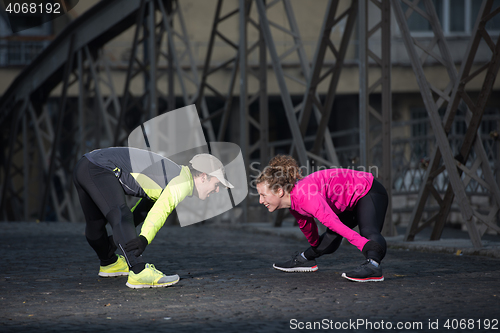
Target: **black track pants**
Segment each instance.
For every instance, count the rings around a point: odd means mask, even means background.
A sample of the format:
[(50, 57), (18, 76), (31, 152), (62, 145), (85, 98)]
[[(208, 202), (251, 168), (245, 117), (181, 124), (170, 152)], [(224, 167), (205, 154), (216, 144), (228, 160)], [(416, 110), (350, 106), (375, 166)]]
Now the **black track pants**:
[[(376, 261), (381, 262), (385, 255), (387, 246), (384, 238), (381, 234), (384, 222), (388, 204), (388, 198), (387, 191), (381, 183), (374, 179), (372, 187), (366, 195), (360, 199), (352, 211), (346, 211), (338, 215), (339, 219), (346, 225), (351, 228), (359, 226), (360, 235), (370, 240), (377, 242), (383, 249), (383, 253), (378, 253), (374, 251), (368, 251), (367, 257)], [(316, 247), (309, 247), (303, 254), (309, 259), (314, 259), (320, 257), (321, 255), (333, 253), (339, 248), (343, 237), (327, 228), (326, 232), (320, 236), (320, 244)]]
[[(90, 245), (93, 247), (101, 261), (105, 261), (105, 256), (114, 255), (109, 253), (109, 248), (113, 248), (108, 239), (105, 225), (108, 221), (113, 231), (113, 238), (117, 247), (121, 249), (130, 267), (136, 264), (144, 263), (142, 256), (137, 257), (132, 253), (126, 253), (123, 247), (129, 241), (137, 237), (134, 221), (134, 217), (126, 203), (124, 191), (115, 175), (112, 171), (99, 167), (90, 162), (86, 157), (82, 157), (77, 164), (74, 170), (73, 178), (79, 197), (86, 221), (86, 226), (85, 233)], [(106, 248), (105, 241), (108, 245), (108, 250), (103, 250)]]

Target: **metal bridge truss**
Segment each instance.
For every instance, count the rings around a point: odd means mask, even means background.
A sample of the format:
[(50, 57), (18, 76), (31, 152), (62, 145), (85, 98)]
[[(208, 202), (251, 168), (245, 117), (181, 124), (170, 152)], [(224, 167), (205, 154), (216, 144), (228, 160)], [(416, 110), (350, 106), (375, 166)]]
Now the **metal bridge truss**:
[[(413, 211), (411, 220), (405, 236), (405, 240), (413, 240), (416, 234), (434, 222), (431, 239), (439, 239), (455, 196), (467, 227), (473, 246), (477, 248), (481, 247), (481, 235), (489, 228), (500, 232), (494, 220), (500, 206), (500, 192), (494, 177), (478, 131), (487, 101), (499, 69), (500, 57), (500, 43), (492, 40), (485, 28), (486, 22), (500, 13), (500, 7), (492, 10), (493, 0), (483, 1), (477, 21), (459, 73), (457, 73), (445, 38), (442, 31), (432, 0), (424, 0), (425, 11), (418, 7), (418, 1), (405, 1), (409, 9), (404, 13), (400, 2), (394, 2), (394, 12), (403, 37), (430, 120), (438, 144), (433, 153), (419, 193), (418, 201)], [(473, 210), (465, 192), (465, 188), (472, 178), (491, 191), (494, 202), (487, 216)], [(467, 131), (458, 155), (454, 156), (447, 136), (451, 129), (459, 104), (463, 99), (468, 109), (466, 115)], [(450, 81), (444, 92), (427, 81), (422, 65), (430, 55), (447, 69)], [(426, 45), (411, 37), (406, 19), (417, 14), (428, 20), (435, 36), (430, 43)], [(491, 60), (472, 74), (471, 69), (479, 44), (483, 38), (492, 53)], [(466, 93), (466, 85), (473, 78), (486, 71), (482, 89), (476, 102)], [(424, 208), (429, 198), (433, 198), (440, 207), (436, 215), (420, 224)], [(433, 181), (437, 176), (446, 171), (450, 182), (443, 198), (434, 186)], [(442, 121), (439, 115), (438, 108), (447, 101), (446, 112)], [(472, 157), (470, 153), (474, 146), (475, 160), (468, 162)], [(477, 175), (480, 167), (484, 179)], [(479, 227), (475, 221), (482, 222)]]
[[(117, 30), (121, 31), (131, 25), (130, 18), (137, 9), (137, 5), (132, 2), (118, 4), (109, 2), (100, 4), (87, 12), (81, 19), (74, 22), (36, 59), (20, 74), (9, 88), (0, 101), (2, 112), (0, 116), (0, 124), (8, 139), (8, 149), (2, 149), (1, 166), (2, 181), (0, 196), (0, 211), (4, 220), (30, 220), (36, 218), (44, 220), (47, 215), (59, 220), (75, 220), (77, 215), (75, 209), (78, 205), (71, 179), (72, 170), (78, 157), (86, 150), (87, 142), (92, 148), (111, 143), (116, 126), (116, 117), (119, 113), (119, 105), (111, 83), (111, 77), (108, 69), (105, 65), (97, 66), (100, 47), (115, 36)], [(58, 91), (60, 96), (58, 106), (48, 98), (53, 90)], [(79, 92), (76, 104), (70, 96), (70, 88), (75, 88)], [(117, 16), (120, 20), (108, 19)], [(104, 73), (97, 68), (104, 68)], [(106, 96), (102, 91), (106, 88)]]
[[(361, 146), (361, 161), (366, 165), (381, 160), (382, 180), (390, 190), (390, 126), (391, 122), (390, 49), (390, 7), (392, 3), (437, 139), (438, 145), (419, 195), (419, 202), (413, 213), (413, 221), (406, 238), (410, 241), (423, 226), (417, 226), (428, 197), (432, 195), (441, 205), (439, 217), (425, 222), (424, 227), (436, 220), (433, 237), (438, 237), (456, 194), (475, 247), (481, 246), (480, 236), (486, 228), (476, 226), (473, 216), (495, 231), (499, 229), (492, 221), (500, 206), (500, 196), (480, 140), (474, 139), (498, 69), (498, 47), (484, 29), (484, 24), (500, 11), (491, 9), (491, 1), (485, 3), (460, 73), (456, 73), (431, 1), (425, 1), (426, 11), (421, 10), (416, 2), (404, 1), (411, 8), (403, 14), (400, 1), (366, 0), (351, 0), (345, 10), (340, 10), (340, 0), (329, 1), (313, 59), (307, 59), (290, 0), (239, 0), (237, 5), (227, 11), (225, 0), (218, 1), (202, 73), (199, 73), (191, 50), (181, 10), (176, 0), (115, 1), (101, 2), (76, 20), (19, 76), (0, 100), (2, 137), (7, 147), (0, 152), (0, 212), (3, 220), (45, 219), (51, 206), (58, 220), (76, 220), (78, 205), (70, 174), (77, 160), (85, 151), (102, 146), (124, 145), (128, 133), (139, 124), (158, 115), (159, 111), (175, 109), (175, 95), (182, 96), (184, 105), (196, 103), (209, 141), (224, 141), (232, 115), (238, 115), (240, 144), (245, 161), (260, 159), (262, 167), (267, 164), (270, 154), (267, 88), (268, 55), (279, 87), (289, 129), (292, 135), (289, 147), (303, 166), (311, 160), (326, 166), (339, 165), (328, 124), (348, 46), (357, 18), (360, 24), (360, 130)], [(114, 86), (103, 48), (106, 43), (130, 27), (136, 28), (123, 87)], [(466, 83), (480, 72), (469, 73), (481, 37), (492, 50), (492, 60), (480, 69), (487, 73), (480, 98), (474, 103), (465, 92)], [(469, 178), (489, 186), (497, 204), (486, 217), (471, 210), (463, 189)], [(468, 130), (458, 158), (453, 157), (446, 137), (461, 99), (468, 107)], [(444, 91), (439, 91), (425, 80), (422, 65), (428, 56), (434, 57), (448, 69), (450, 83)], [(430, 21), (436, 38), (426, 47), (411, 37), (406, 20), (413, 10)], [(432, 181), (439, 173), (447, 171), (451, 184), (443, 199), (432, 189)], [(272, 31), (288, 34), (294, 42), (280, 55)], [(289, 80), (304, 85), (304, 98), (294, 105), (288, 88)], [(286, 15), (287, 26), (270, 20), (269, 10), (281, 4)], [(295, 77), (284, 69), (285, 58), (292, 55), (299, 59), (300, 73)], [(230, 39), (223, 23), (239, 17), (239, 40)], [(216, 64), (213, 60), (215, 49), (222, 43), (233, 49), (226, 60)], [(367, 21), (368, 2), (380, 10), (380, 22), (369, 25)], [(230, 72), (230, 78), (222, 89), (213, 83), (212, 77), (221, 71)], [(370, 105), (369, 95), (382, 92), (382, 108)], [(318, 85), (327, 79), (328, 89), (323, 101), (319, 98)], [(436, 109), (446, 101), (448, 106), (443, 124)], [(235, 83), (239, 83), (239, 107), (232, 106)], [(370, 66), (381, 69), (381, 77), (374, 79), (368, 76)], [(318, 129), (312, 137), (305, 137), (313, 117)], [(218, 105), (219, 109), (209, 109), (205, 100), (209, 94)], [(338, 25), (342, 34), (340, 41), (332, 39), (332, 32)], [(370, 48), (372, 38), (381, 40), (380, 51)], [(144, 91), (134, 97), (132, 86), (144, 86)], [(54, 90), (59, 98), (57, 106), (48, 97)], [(258, 40), (248, 40), (249, 31), (258, 31)], [(473, 163), (467, 163), (473, 145), (476, 159)], [(486, 179), (479, 179), (476, 172), (480, 167)], [(174, 79), (179, 82), (180, 92), (174, 90)], [(38, 210), (29, 211), (34, 199)], [(162, 87), (159, 80), (166, 77), (167, 85)], [(392, 233), (391, 224), (385, 233)], [(243, 205), (245, 220), (247, 207)]]
[[(41, 60), (26, 69), (25, 76), (33, 79), (20, 80), (12, 85), (2, 101), (6, 111), (0, 120), (6, 129), (5, 135), (9, 142), (9, 148), (2, 151), (2, 176), (6, 179), (1, 188), (0, 206), (3, 219), (30, 220), (35, 214), (41, 221), (47, 217), (47, 207), (53, 208), (57, 220), (76, 220), (75, 208), (79, 206), (71, 177), (73, 167), (82, 154), (97, 147), (126, 144), (127, 134), (137, 125), (157, 115), (160, 97), (167, 102), (167, 110), (175, 109), (174, 74), (178, 76), (185, 104), (193, 104), (197, 97), (187, 94), (187, 81), (198, 87), (199, 82), (181, 11), (176, 1), (144, 0), (140, 2), (110, 2), (100, 5), (79, 20), (79, 29), (66, 29), (73, 34), (63, 35), (40, 56)], [(136, 28), (123, 93), (119, 94), (112, 80), (109, 66), (102, 47), (111, 39), (134, 24)], [(56, 106), (46, 100), (38, 101), (38, 95), (48, 96), (53, 88), (62, 81), (60, 104)], [(145, 83), (145, 90), (141, 96), (133, 96), (130, 88), (135, 79)], [(189, 76), (180, 65), (187, 56), (192, 68)], [(166, 75), (168, 84), (167, 89), (159, 89), (157, 80)], [(76, 105), (72, 105), (68, 93), (72, 88), (78, 92)], [(30, 198), (36, 198), (39, 208), (37, 212), (29, 211)], [(34, 173), (42, 173), (44, 182), (36, 183), (29, 181), (37, 178)], [(180, 32), (173, 29), (172, 20), (179, 20)], [(68, 59), (60, 69), (61, 62), (54, 64), (53, 59)], [(215, 138), (210, 126), (206, 126), (210, 139)], [(179, 40), (183, 42), (185, 49), (179, 49)], [(207, 113), (206, 104), (202, 103), (202, 111)], [(109, 17), (121, 19), (114, 22)], [(173, 47), (175, 37), (177, 49)], [(33, 154), (36, 147), (38, 154)]]
[[(250, 161), (250, 155), (258, 151), (262, 168), (269, 160), (268, 133), (267, 78), (267, 52), (269, 52), (272, 66), (276, 75), (289, 127), (293, 136), (292, 151), (296, 150), (300, 165), (308, 165), (308, 158), (312, 157), (328, 165), (338, 165), (329, 129), (323, 126), (323, 138), (317, 140), (321, 143), (324, 137), (328, 156), (334, 163), (330, 162), (316, 154), (306, 151), (303, 137), (307, 124), (301, 129), (297, 117), (298, 113), (304, 114), (304, 102), (293, 105), (286, 78), (303, 85), (307, 92), (311, 78), (311, 72), (290, 1), (286, 0), (273, 1), (267, 4), (260, 0), (241, 0), (238, 7), (223, 13), (224, 0), (219, 0), (217, 7), (209, 44), (209, 50), (205, 61), (205, 69), (198, 98), (202, 98), (208, 91), (220, 99), (221, 108), (211, 113), (209, 118), (203, 119), (202, 122), (220, 120), (218, 138), (221, 139), (225, 132), (229, 119), (235, 82), (239, 72), (240, 86), (239, 113), (240, 128), (240, 144), (245, 160)], [(335, 20), (335, 14), (339, 2), (334, 0), (324, 18), (331, 18), (324, 30), (328, 32), (346, 16), (350, 17), (347, 31), (344, 35), (343, 42), (338, 53), (332, 43), (334, 53), (338, 58), (333, 72), (335, 80), (331, 85), (332, 96), (329, 109), (333, 103), (333, 97), (355, 18), (356, 0), (348, 11)], [(230, 57), (216, 66), (211, 65), (211, 58), (216, 38), (232, 47), (234, 51)], [(221, 28), (224, 21), (238, 14), (240, 18), (240, 29), (239, 42), (230, 40)], [(229, 86), (225, 92), (218, 91), (210, 82), (210, 77), (217, 72), (231, 68), (231, 78), (228, 83)], [(291, 47), (278, 54), (271, 28), (290, 35), (293, 41)], [(285, 73), (283, 66), (284, 60), (295, 52), (299, 60), (301, 72), (304, 78)], [(269, 20), (267, 11), (281, 2), (287, 18), (288, 27)], [(317, 122), (321, 129), (322, 123), (328, 123), (329, 111), (322, 115), (317, 106), (310, 103), (308, 112), (314, 107)], [(249, 29), (258, 29), (259, 39), (249, 43), (247, 36)], [(323, 58), (318, 61), (316, 83), (327, 77), (331, 72), (318, 79), (323, 64), (324, 54), (323, 50)], [(248, 62), (249, 54), (258, 52), (258, 67)], [(258, 118), (250, 113), (250, 108), (254, 103), (259, 105)], [(252, 140), (249, 134), (253, 127), (259, 134), (258, 140)], [(257, 80), (255, 91), (250, 91), (249, 79)], [(251, 15), (252, 7), (257, 11), (256, 19)], [(315, 90), (313, 94), (319, 99)], [(282, 220), (282, 214), (277, 223)], [(324, 39), (328, 39), (329, 33)]]
[[(290, 119), (296, 119), (295, 113), (298, 112), (300, 135), (303, 139), (298, 143), (295, 139), (292, 145), (291, 154), (295, 153), (302, 166), (308, 166), (309, 159), (316, 161), (319, 165), (330, 166), (340, 166), (328, 126), (329, 121), (343, 64), (357, 15), (358, 2), (355, 0), (350, 2), (348, 7), (343, 12), (339, 8), (339, 1), (330, 1), (326, 10), (316, 50), (312, 62), (311, 70), (308, 67), (306, 61), (301, 58), (301, 68), (306, 80), (305, 92), (302, 102), (293, 109), (290, 101), (283, 91), (287, 91), (285, 82), (279, 82), (283, 100), (290, 125)], [(304, 145), (306, 133), (313, 112), (318, 127), (312, 139), (312, 146), (308, 151)], [(324, 101), (321, 101), (318, 91), (318, 87), (324, 80), (329, 80), (328, 90)], [(331, 38), (332, 32), (338, 25), (343, 27), (338, 30), (343, 31), (339, 44), (335, 45), (335, 41)], [(278, 212), (275, 222), (276, 226), (280, 225), (285, 216), (284, 210)], [(333, 65), (326, 65), (328, 53), (335, 60)], [(273, 61), (274, 68), (277, 73), (276, 66)], [(295, 127), (291, 127), (293, 134)], [(303, 49), (299, 54), (303, 54)]]
[[(392, 197), (392, 169), (391, 146), (392, 102), (391, 83), (391, 46), (390, 39), (391, 1), (372, 0), (370, 1), (360, 1), (359, 12), (359, 44), (360, 72), (360, 95), (359, 99), (360, 111), (360, 165), (364, 167), (369, 171), (369, 166), (377, 165), (380, 178), (387, 191), (390, 198)], [(392, 218), (392, 203), (390, 199), (386, 217), (383, 233), (392, 236), (396, 234)], [(370, 104), (370, 95), (380, 88), (381, 98), (381, 109), (377, 110), (376, 106)], [(370, 10), (380, 10), (379, 21), (369, 24), (368, 15), (370, 2)], [(375, 76), (377, 72), (369, 71), (370, 67), (380, 69), (380, 75), (371, 79), (369, 75)], [(373, 49), (377, 45), (380, 49)], [(373, 43), (369, 42), (374, 39)]]

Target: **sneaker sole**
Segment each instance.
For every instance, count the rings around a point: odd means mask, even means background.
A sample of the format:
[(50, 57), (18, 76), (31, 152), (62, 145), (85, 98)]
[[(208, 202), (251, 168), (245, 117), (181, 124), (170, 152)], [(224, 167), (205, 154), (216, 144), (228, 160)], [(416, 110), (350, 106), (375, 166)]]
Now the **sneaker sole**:
[(180, 279), (176, 279), (178, 280), (172, 282), (156, 285), (143, 284), (135, 285), (128, 282), (127, 281), (126, 286), (133, 289), (150, 288), (167, 287), (172, 285), (178, 283)]
[(312, 267), (304, 267), (286, 268), (280, 267), (273, 264), (273, 268), (275, 268), (275, 269), (287, 272), (313, 272), (318, 270), (318, 266), (316, 265)]
[(349, 277), (344, 273), (342, 273), (342, 277), (352, 281), (359, 282), (379, 282), (384, 281), (384, 277), (378, 277), (360, 278), (355, 278)]
[(127, 276), (130, 274), (127, 272), (122, 272), (108, 273), (100, 272), (97, 274), (101, 277), (114, 277), (123, 276)]

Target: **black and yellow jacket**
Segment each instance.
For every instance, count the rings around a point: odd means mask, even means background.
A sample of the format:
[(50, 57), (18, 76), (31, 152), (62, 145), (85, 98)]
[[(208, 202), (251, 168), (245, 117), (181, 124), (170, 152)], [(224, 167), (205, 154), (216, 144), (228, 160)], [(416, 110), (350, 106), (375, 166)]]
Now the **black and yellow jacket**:
[(181, 166), (158, 154), (141, 149), (126, 147), (112, 147), (108, 148), (95, 150), (84, 155), (89, 161), (96, 165), (114, 172), (124, 191), (128, 195), (145, 198), (155, 202), (145, 218), (140, 235), (142, 235), (151, 243), (157, 233), (173, 210), (185, 197), (193, 194), (194, 184), (192, 174), (187, 166)]

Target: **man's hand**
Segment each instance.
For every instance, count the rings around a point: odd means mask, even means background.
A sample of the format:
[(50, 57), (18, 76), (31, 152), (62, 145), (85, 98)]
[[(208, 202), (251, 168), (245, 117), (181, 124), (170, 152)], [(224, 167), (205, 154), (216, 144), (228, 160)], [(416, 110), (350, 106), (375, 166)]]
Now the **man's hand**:
[(148, 244), (147, 240), (144, 236), (140, 235), (140, 236), (134, 239), (133, 239), (127, 243), (126, 244), (124, 248), (126, 252), (130, 252), (135, 250), (134, 255), (137, 257), (141, 255), (145, 249)]

